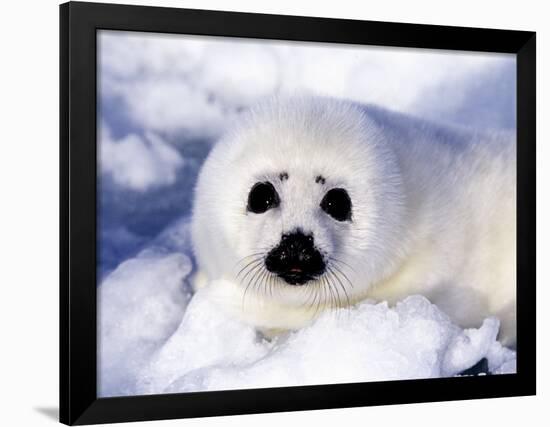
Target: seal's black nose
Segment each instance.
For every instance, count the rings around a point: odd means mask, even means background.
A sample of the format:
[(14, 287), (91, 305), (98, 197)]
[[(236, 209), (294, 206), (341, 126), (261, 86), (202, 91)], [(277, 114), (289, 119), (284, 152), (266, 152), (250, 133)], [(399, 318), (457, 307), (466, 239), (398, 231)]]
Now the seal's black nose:
[(295, 232), (283, 235), (279, 244), (269, 252), (265, 260), (265, 265), (268, 271), (276, 274), (288, 283), (292, 285), (302, 285), (324, 273), (326, 265), (321, 254), (315, 247), (313, 236), (304, 234), (300, 229)]

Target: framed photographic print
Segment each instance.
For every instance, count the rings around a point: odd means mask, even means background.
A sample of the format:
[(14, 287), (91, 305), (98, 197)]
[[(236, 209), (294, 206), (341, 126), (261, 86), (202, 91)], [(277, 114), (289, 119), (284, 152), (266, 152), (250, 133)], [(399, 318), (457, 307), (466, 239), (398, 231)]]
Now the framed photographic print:
[(61, 264), (60, 414), (63, 424), (83, 424), (526, 395), (535, 394), (535, 34), (530, 32), (73, 2), (60, 6)]

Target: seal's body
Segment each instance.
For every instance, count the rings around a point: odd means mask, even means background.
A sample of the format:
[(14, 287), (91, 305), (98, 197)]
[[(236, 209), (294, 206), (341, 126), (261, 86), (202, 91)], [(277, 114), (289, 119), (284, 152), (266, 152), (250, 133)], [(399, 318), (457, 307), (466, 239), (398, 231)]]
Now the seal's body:
[(461, 128), (446, 127), (373, 107), (324, 98), (273, 99), (252, 109), (214, 148), (202, 168), (196, 188), (192, 227), (193, 243), (201, 282), (206, 283), (222, 307), (263, 330), (295, 329), (306, 325), (324, 309), (350, 305), (365, 299), (396, 301), (412, 294), (423, 294), (463, 327), (479, 326), (484, 317), (495, 315), (502, 321), (501, 337), (509, 344), (515, 343), (515, 204), (515, 140), (513, 135), (474, 133)]

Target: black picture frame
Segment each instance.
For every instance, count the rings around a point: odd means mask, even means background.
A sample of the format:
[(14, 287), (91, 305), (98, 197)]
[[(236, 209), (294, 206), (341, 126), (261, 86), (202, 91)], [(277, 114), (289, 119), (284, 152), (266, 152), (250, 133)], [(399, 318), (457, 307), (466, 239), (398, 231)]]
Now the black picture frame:
[[(535, 84), (536, 36), (534, 32), (303, 17), (75, 2), (60, 5), (60, 421), (68, 425), (301, 410), (530, 395), (536, 393), (535, 262)], [(107, 398), (98, 398), (96, 384), (96, 117), (96, 31), (101, 29), (256, 38), (455, 50), (512, 53), (517, 55), (517, 348), (517, 374), (326, 385)]]

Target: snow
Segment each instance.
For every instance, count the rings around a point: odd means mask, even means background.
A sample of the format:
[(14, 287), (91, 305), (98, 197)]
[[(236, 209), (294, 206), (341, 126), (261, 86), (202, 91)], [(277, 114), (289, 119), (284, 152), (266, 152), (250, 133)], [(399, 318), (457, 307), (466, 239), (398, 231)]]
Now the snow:
[(177, 253), (165, 254), (152, 254), (125, 261), (102, 282), (98, 289), (98, 373), (99, 395), (108, 395), (133, 394), (136, 386), (137, 374), (156, 350), (178, 327), (190, 295), (183, 281), (191, 270), (191, 263), (188, 257)]
[(101, 30), (99, 34), (100, 68), (100, 91), (105, 103), (118, 99), (130, 123), (147, 129), (171, 134), (216, 137), (240, 110), (267, 96), (277, 93), (312, 93), (350, 99), (364, 103), (374, 103), (392, 110), (465, 125), (513, 128), (515, 124), (515, 56), (503, 54), (430, 50), (282, 41), (126, 32)]
[(100, 133), (100, 155), (102, 169), (105, 174), (109, 174), (118, 185), (137, 191), (145, 191), (155, 186), (163, 186), (173, 184), (176, 180), (176, 172), (183, 164), (183, 159), (179, 153), (155, 134), (149, 133), (143, 138), (135, 134), (130, 134), (118, 141), (113, 141), (108, 128), (103, 126)]
[(366, 301), (355, 307), (325, 313), (308, 327), (267, 339), (250, 326), (227, 315), (212, 296), (208, 286), (200, 290), (189, 300), (191, 264), (187, 257), (178, 253), (162, 253), (158, 246), (122, 264), (106, 278), (99, 288), (100, 310), (99, 352), (100, 364), (99, 386), (101, 396), (109, 396), (219, 390), (444, 377), (457, 375), (486, 357), (491, 373), (515, 373), (516, 353), (497, 342), (499, 323), (496, 318), (488, 318), (476, 329), (463, 329), (452, 323), (444, 313), (422, 296), (411, 296), (391, 307), (385, 302)]

